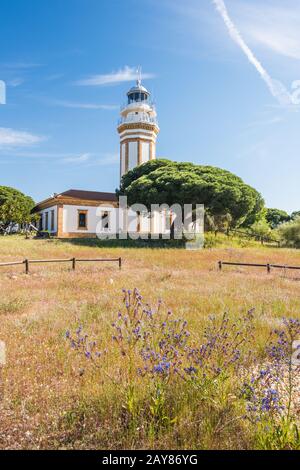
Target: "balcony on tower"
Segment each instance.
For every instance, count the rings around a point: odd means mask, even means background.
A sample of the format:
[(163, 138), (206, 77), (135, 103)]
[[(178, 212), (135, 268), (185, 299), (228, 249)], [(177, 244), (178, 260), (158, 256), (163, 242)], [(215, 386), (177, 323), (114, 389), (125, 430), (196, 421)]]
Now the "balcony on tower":
[(129, 113), (123, 116), (123, 114), (121, 117), (118, 122), (118, 125), (124, 124), (129, 123), (127, 124), (134, 123), (141, 123), (152, 124), (158, 127), (158, 121), (156, 117), (157, 116), (152, 116), (145, 112), (132, 112), (134, 113)]
[(149, 91), (143, 86), (142, 87), (141, 83), (138, 79), (136, 85), (129, 90), (127, 94), (127, 103), (121, 107), (120, 112), (121, 116), (117, 125), (139, 123), (152, 124), (158, 128), (158, 122), (156, 117), (156, 113), (155, 106), (152, 100), (151, 100)]

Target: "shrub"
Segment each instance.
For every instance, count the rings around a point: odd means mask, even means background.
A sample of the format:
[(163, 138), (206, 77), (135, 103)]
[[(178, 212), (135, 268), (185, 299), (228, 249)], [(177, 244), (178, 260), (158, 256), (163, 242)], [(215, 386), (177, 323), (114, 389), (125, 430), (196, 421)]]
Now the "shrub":
[(279, 235), (284, 244), (288, 246), (296, 248), (300, 248), (300, 217), (297, 217), (295, 220), (282, 225), (278, 230)]
[(252, 232), (259, 237), (263, 238), (268, 237), (272, 234), (272, 231), (266, 220), (263, 219), (253, 224), (251, 227)]
[(277, 228), (281, 224), (289, 221), (291, 217), (289, 216), (287, 212), (282, 210), (276, 209), (266, 209), (266, 220), (269, 226), (273, 229)]

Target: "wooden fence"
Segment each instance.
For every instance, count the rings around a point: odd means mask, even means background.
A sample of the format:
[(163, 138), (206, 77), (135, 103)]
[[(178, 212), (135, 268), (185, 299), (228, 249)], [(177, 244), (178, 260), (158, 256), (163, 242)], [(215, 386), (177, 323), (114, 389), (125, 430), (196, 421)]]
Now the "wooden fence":
[(248, 240), (252, 238), (253, 239), (257, 241), (260, 241), (262, 244), (267, 243), (271, 244), (275, 244), (279, 247), (281, 247), (281, 242), (269, 236), (263, 236), (258, 234), (254, 232), (250, 232), (234, 229), (231, 229), (227, 230), (227, 235), (234, 234), (232, 235), (236, 234), (241, 237), (247, 238)]
[(54, 263), (72, 263), (72, 270), (75, 270), (77, 263), (84, 262), (117, 262), (120, 270), (122, 267), (122, 258), (89, 258), (81, 259), (73, 257), (75, 258), (61, 259), (45, 259), (37, 260), (25, 259), (21, 261), (8, 262), (0, 263), (0, 267), (11, 266), (24, 265), (26, 274), (29, 274), (29, 268), (30, 264)]
[(249, 263), (229, 262), (219, 261), (218, 264), (219, 270), (222, 271), (223, 267), (223, 266), (227, 265), (228, 266), (238, 266), (253, 267), (266, 268), (268, 273), (271, 273), (271, 269), (279, 269), (296, 270), (300, 270), (300, 266), (277, 265), (273, 264), (267, 264)]

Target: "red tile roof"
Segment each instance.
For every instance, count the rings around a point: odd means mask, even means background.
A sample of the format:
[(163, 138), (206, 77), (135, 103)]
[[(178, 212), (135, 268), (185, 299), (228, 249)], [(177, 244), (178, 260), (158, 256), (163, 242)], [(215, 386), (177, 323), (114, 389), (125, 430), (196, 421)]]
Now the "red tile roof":
[(62, 193), (58, 194), (58, 196), (62, 196), (75, 198), (82, 199), (92, 200), (99, 201), (97, 200), (104, 201), (113, 201), (113, 202), (117, 201), (117, 197), (115, 193), (105, 192), (91, 191), (81, 190), (71, 189)]
[(33, 213), (38, 211), (46, 205), (47, 208), (52, 201), (57, 204), (61, 198), (70, 198), (91, 201), (98, 201), (117, 202), (118, 199), (115, 193), (105, 192), (91, 191), (71, 189), (61, 193), (57, 193), (47, 199), (40, 202), (34, 207), (32, 211)]

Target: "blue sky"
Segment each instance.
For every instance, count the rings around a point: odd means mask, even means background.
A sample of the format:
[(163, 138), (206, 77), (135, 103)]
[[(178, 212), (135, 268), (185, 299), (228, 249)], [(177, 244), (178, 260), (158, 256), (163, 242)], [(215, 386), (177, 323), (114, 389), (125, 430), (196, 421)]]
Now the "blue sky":
[[(124, 103), (127, 90), (131, 86), (136, 67), (141, 64), (145, 77), (144, 83), (154, 95), (161, 130), (157, 147), (157, 156), (218, 166), (234, 172), (262, 193), (269, 207), (279, 207), (289, 211), (300, 210), (299, 106), (300, 68), (300, 1), (293, 0), (193, 0), (1, 0), (1, 36), (0, 79), (7, 83), (7, 104), (0, 107), (0, 184), (13, 186), (31, 195), (37, 201), (70, 188), (106, 191), (114, 191), (119, 182), (119, 141), (116, 129), (120, 105)], [(227, 8), (228, 17), (224, 16), (223, 5)]]

